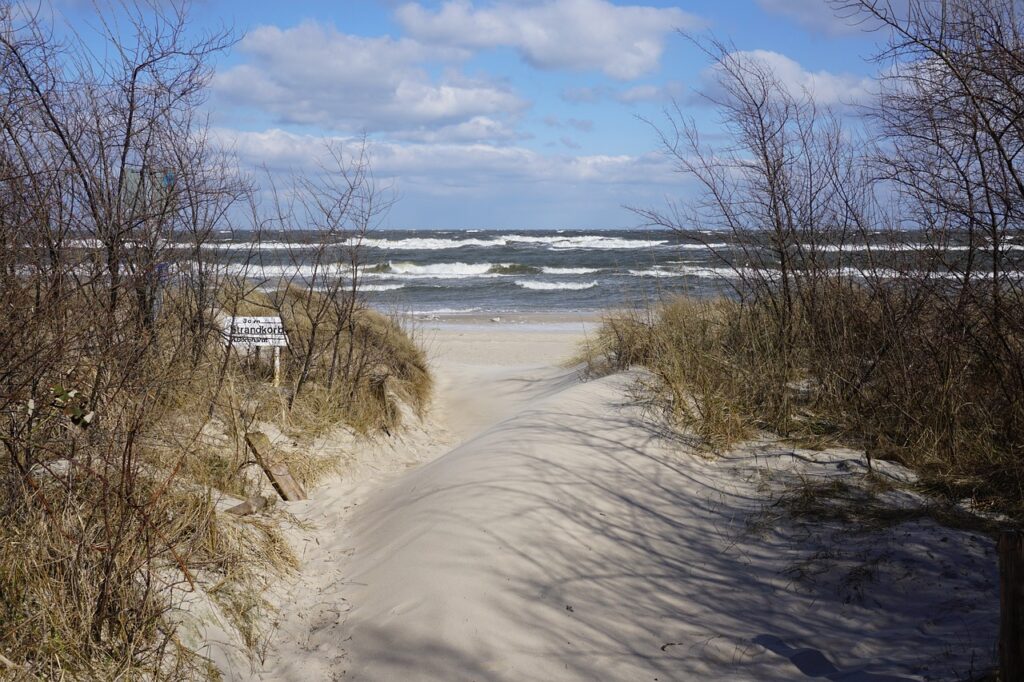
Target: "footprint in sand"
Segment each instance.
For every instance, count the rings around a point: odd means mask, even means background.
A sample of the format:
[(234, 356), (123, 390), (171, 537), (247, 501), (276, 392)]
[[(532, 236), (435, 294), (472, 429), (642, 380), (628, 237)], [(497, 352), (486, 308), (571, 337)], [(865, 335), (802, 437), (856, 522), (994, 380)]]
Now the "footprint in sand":
[(807, 677), (834, 680), (841, 680), (845, 682), (913, 682), (912, 678), (893, 675), (872, 673), (861, 670), (840, 670), (819, 651), (811, 648), (796, 649), (789, 646), (780, 638), (770, 635), (759, 635), (753, 639), (753, 642), (762, 646), (774, 653), (790, 660), (797, 669)]

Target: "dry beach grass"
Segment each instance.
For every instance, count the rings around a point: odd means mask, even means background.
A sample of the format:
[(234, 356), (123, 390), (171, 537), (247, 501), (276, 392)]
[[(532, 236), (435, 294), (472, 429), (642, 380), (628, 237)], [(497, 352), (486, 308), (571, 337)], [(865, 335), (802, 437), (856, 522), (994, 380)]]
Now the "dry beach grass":
[[(948, 338), (951, 322), (938, 313), (943, 304), (934, 301), (935, 315), (921, 311), (919, 322), (911, 327), (893, 325), (881, 302), (851, 285), (841, 290), (838, 285), (829, 299), (830, 315), (796, 314), (785, 355), (781, 350), (777, 324), (768, 305), (722, 300), (673, 299), (653, 308), (609, 315), (583, 352), (592, 372), (600, 374), (641, 364), (658, 378), (649, 384), (656, 408), (668, 414), (674, 423), (699, 436), (701, 445), (720, 452), (763, 430), (803, 444), (821, 447), (842, 444), (864, 449), (870, 458), (899, 461), (919, 472), (922, 486), (956, 500), (967, 498), (978, 507), (1019, 516), (1024, 510), (1024, 478), (1015, 426), (1023, 407), (1020, 398), (993, 390), (993, 368), (969, 345), (954, 346)], [(928, 300), (919, 296), (917, 306), (929, 306)]]

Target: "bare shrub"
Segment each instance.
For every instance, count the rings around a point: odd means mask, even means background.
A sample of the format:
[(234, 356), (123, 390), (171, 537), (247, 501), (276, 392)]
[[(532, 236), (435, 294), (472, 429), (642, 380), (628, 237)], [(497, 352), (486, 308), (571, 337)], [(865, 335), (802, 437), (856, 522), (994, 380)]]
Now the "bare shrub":
[[(153, 1), (98, 6), (97, 23), (105, 50), (95, 50), (73, 31), (59, 44), (47, 17), (0, 3), (0, 347), (0, 512), (0, 647), (18, 675), (51, 679), (190, 679), (212, 675), (209, 664), (180, 641), (175, 613), (192, 595), (205, 594), (228, 616), (250, 648), (262, 637), (263, 590), (270, 578), (294, 568), (296, 560), (282, 537), (279, 511), (240, 519), (218, 512), (225, 495), (242, 497), (262, 489), (241, 437), (261, 413), (277, 421), (289, 406), (310, 424), (344, 422), (365, 433), (398, 425), (396, 399), (424, 406), (430, 384), (421, 353), (399, 326), (357, 306), (358, 278), (350, 238), (371, 225), (378, 205), (364, 193), (370, 171), (365, 157), (338, 176), (306, 181), (313, 203), (296, 219), (313, 223), (312, 247), (326, 267), (343, 247), (353, 276), (299, 283), (263, 292), (257, 273), (258, 244), (239, 261), (214, 248), (214, 234), (235, 230), (240, 216), (258, 239), (273, 217), (260, 216), (251, 185), (212, 143), (197, 113), (209, 77), (211, 56), (231, 46), (230, 32), (199, 34), (188, 28), (187, 3)], [(262, 367), (223, 343), (224, 319), (235, 314), (279, 314), (285, 318), (298, 360), (287, 364), (293, 404), (269, 385)], [(302, 461), (295, 468), (307, 482), (324, 472), (330, 463)]]
[(694, 124), (673, 109), (660, 133), (667, 155), (704, 190), (699, 200), (664, 211), (639, 210), (650, 223), (680, 231), (715, 229), (711, 241), (727, 237), (727, 248), (708, 245), (733, 272), (734, 296), (719, 303), (671, 302), (656, 311), (642, 333), (616, 333), (639, 322), (619, 319), (605, 326), (609, 358), (641, 359), (661, 377), (674, 413), (720, 448), (754, 427), (817, 442), (837, 440), (865, 448), (869, 456), (894, 458), (914, 466), (940, 491), (1019, 512), (1024, 509), (1021, 422), (1024, 417), (1024, 307), (1021, 298), (1020, 227), (1019, 136), (1020, 18), (1006, 2), (974, 3), (910, 3), (910, 17), (901, 20), (879, 9), (884, 3), (854, 3), (886, 24), (894, 40), (885, 57), (899, 62), (867, 124), (885, 135), (870, 145), (844, 127), (842, 117), (816, 105), (810, 93), (791, 93), (764, 63), (717, 42), (703, 44), (720, 81), (708, 96), (719, 110), (735, 145), (713, 149), (703, 143)]

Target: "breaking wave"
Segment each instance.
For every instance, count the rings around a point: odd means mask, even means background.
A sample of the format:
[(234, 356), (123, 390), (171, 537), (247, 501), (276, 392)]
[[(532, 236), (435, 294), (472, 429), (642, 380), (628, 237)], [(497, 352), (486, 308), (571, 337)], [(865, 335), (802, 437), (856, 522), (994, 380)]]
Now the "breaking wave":
[(598, 286), (597, 280), (587, 283), (559, 282), (551, 282), (527, 280), (518, 280), (514, 283), (520, 287), (532, 290), (547, 291), (568, 290), (575, 291), (588, 289)]

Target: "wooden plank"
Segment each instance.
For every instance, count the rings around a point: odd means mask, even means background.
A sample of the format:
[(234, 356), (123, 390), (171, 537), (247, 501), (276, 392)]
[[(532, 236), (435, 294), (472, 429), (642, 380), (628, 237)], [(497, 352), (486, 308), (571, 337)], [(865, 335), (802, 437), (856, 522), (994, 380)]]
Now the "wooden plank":
[(1001, 680), (1005, 682), (1024, 682), (1024, 533), (1017, 531), (1005, 531), (1000, 534), (998, 545), (1000, 572), (1000, 627), (999, 648)]
[(303, 500), (307, 498), (306, 493), (298, 482), (294, 480), (286, 464), (279, 462), (274, 458), (272, 445), (266, 435), (260, 432), (251, 432), (246, 434), (245, 439), (256, 460), (264, 471), (281, 498), (287, 501)]
[(268, 501), (264, 496), (256, 496), (247, 499), (241, 503), (225, 510), (228, 513), (240, 516), (243, 516), (255, 513), (266, 506)]

